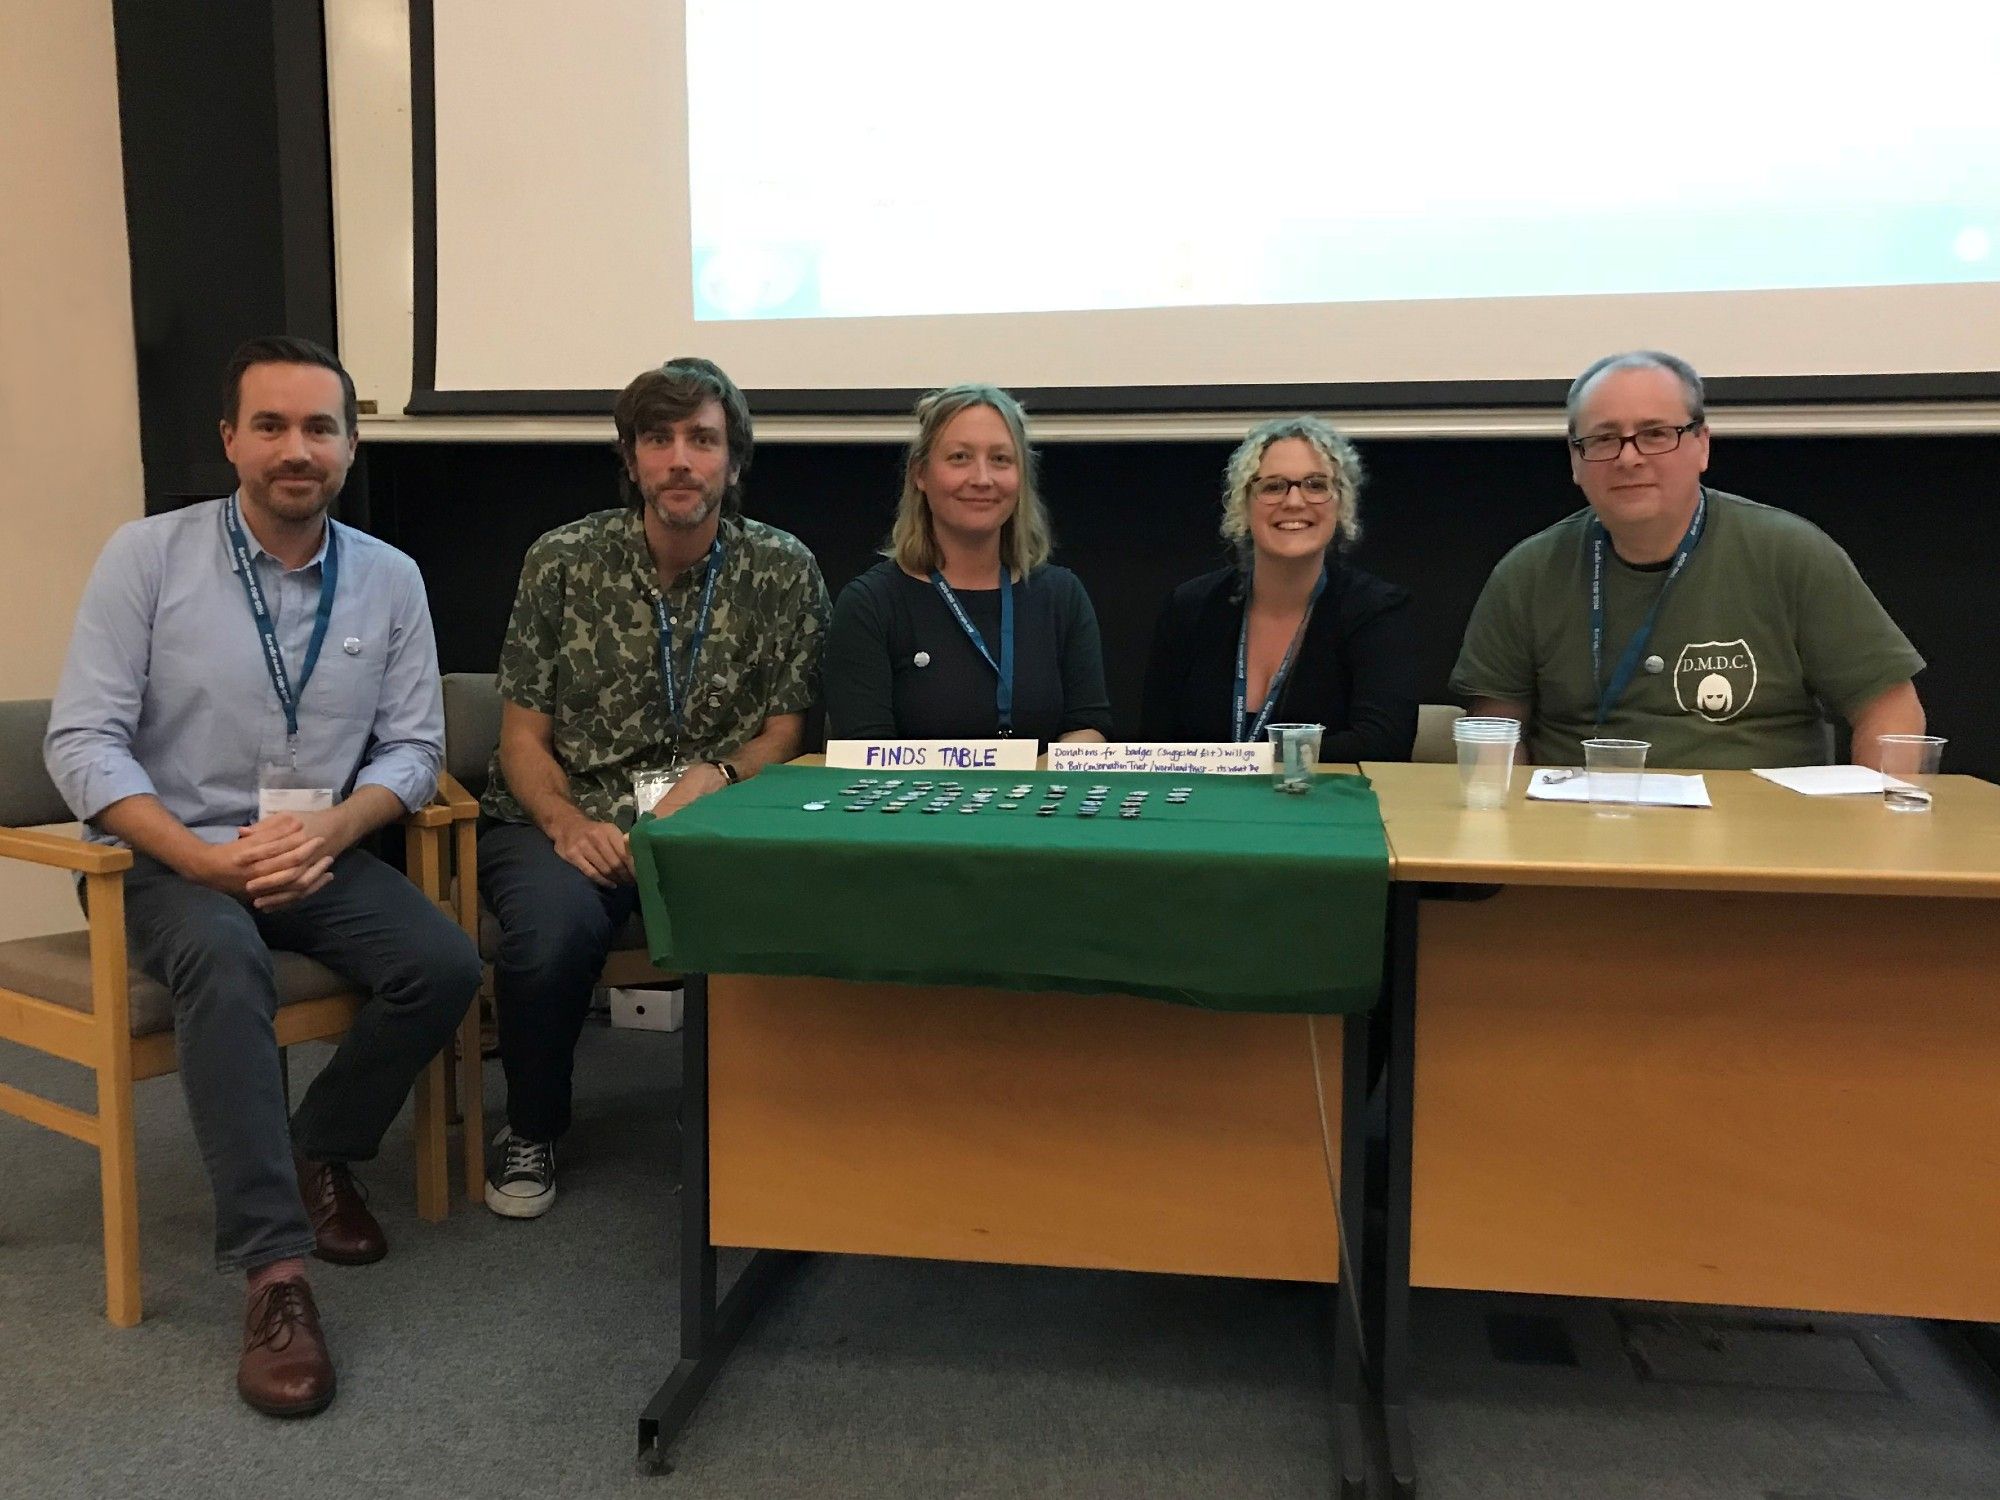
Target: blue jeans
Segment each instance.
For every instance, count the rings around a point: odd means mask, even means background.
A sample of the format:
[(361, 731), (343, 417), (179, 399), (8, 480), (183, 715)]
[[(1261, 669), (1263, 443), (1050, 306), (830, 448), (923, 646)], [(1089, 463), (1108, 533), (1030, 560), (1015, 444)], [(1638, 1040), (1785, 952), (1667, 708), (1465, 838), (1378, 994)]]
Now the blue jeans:
[[(216, 1202), (216, 1259), (223, 1270), (243, 1270), (311, 1252), (315, 1241), (301, 1199), (292, 1151), (318, 1161), (353, 1162), (371, 1159), (422, 1068), (450, 1041), (481, 980), (480, 964), (472, 942), (412, 882), (363, 850), (348, 850), (333, 865), (333, 878), (322, 890), (282, 910), (265, 913), (190, 881), (136, 851), (125, 884), (128, 943), (132, 964), (172, 992), (180, 1080)], [(370, 996), (326, 1067), (314, 1080), (288, 1124), (274, 1019), (277, 1006), (271, 950), (294, 951), (318, 960)]]
[(566, 1132), (571, 1120), (573, 1055), (590, 1003), (615, 936), (639, 908), (636, 885), (599, 886), (557, 854), (550, 839), (533, 825), (482, 821), (478, 842), (480, 892), (502, 930), (495, 962), (495, 992), (500, 1052), (508, 1085), (507, 1124), (517, 1136), (550, 1143)]

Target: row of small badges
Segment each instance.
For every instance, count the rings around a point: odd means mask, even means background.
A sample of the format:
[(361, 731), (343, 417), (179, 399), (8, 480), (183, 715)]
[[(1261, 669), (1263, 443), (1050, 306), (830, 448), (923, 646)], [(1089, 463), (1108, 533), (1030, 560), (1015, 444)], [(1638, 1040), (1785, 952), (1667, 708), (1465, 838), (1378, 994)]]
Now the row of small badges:
[[(940, 814), (954, 809), (962, 815), (976, 814), (992, 804), (1006, 811), (1018, 810), (1034, 794), (1031, 784), (1015, 784), (1003, 795), (998, 787), (966, 788), (958, 781), (883, 779), (864, 777), (843, 788), (840, 795), (852, 799), (841, 804), (844, 811), (895, 814), (914, 806), (924, 814)], [(1102, 784), (1086, 788), (1076, 807), (1074, 816), (1087, 818), (1099, 816), (1110, 789)], [(1055, 817), (1068, 794), (1068, 785), (1057, 783), (1047, 785), (1034, 813), (1038, 817)], [(1152, 792), (1136, 788), (1125, 795), (1119, 807), (1119, 817), (1129, 819), (1140, 817)], [(1192, 795), (1192, 786), (1172, 786), (1163, 799), (1170, 807), (1186, 803)], [(804, 811), (825, 811), (831, 804), (827, 799), (804, 802)]]

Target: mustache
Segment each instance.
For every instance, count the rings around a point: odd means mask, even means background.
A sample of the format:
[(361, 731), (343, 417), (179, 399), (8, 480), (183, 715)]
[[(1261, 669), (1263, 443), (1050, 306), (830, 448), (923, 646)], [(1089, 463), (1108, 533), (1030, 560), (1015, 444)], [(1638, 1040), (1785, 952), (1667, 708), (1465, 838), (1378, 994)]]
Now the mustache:
[(326, 477), (324, 471), (314, 466), (306, 465), (290, 465), (267, 471), (267, 479), (274, 481), (297, 479), (322, 480)]

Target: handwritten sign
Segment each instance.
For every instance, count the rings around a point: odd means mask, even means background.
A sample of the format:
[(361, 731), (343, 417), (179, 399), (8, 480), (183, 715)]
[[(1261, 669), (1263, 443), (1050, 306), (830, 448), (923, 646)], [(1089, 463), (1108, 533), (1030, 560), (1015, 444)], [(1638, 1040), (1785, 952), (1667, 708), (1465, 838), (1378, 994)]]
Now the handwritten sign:
[(963, 772), (1035, 770), (1039, 743), (1033, 738), (1020, 739), (922, 740), (875, 741), (834, 739), (829, 741), (824, 764), (837, 769), (867, 770)]
[(1191, 774), (1271, 775), (1273, 765), (1273, 745), (1268, 741), (1244, 743), (1056, 743), (1049, 745), (1048, 770), (1070, 772), (1137, 771)]

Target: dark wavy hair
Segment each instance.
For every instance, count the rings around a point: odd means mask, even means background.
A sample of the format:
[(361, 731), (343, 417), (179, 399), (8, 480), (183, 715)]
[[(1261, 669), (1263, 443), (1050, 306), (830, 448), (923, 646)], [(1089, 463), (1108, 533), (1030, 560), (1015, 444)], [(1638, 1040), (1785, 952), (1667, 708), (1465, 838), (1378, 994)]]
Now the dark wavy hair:
[(752, 422), (747, 400), (733, 381), (712, 361), (698, 357), (677, 357), (634, 378), (617, 397), (613, 411), (620, 460), (620, 489), (625, 500), (637, 508), (644, 500), (630, 476), (638, 439), (642, 434), (665, 430), (691, 416), (710, 399), (717, 400), (723, 409), (729, 463), (736, 470), (724, 496), (724, 509), (729, 515), (741, 514), (741, 482), (750, 467), (753, 450)]

